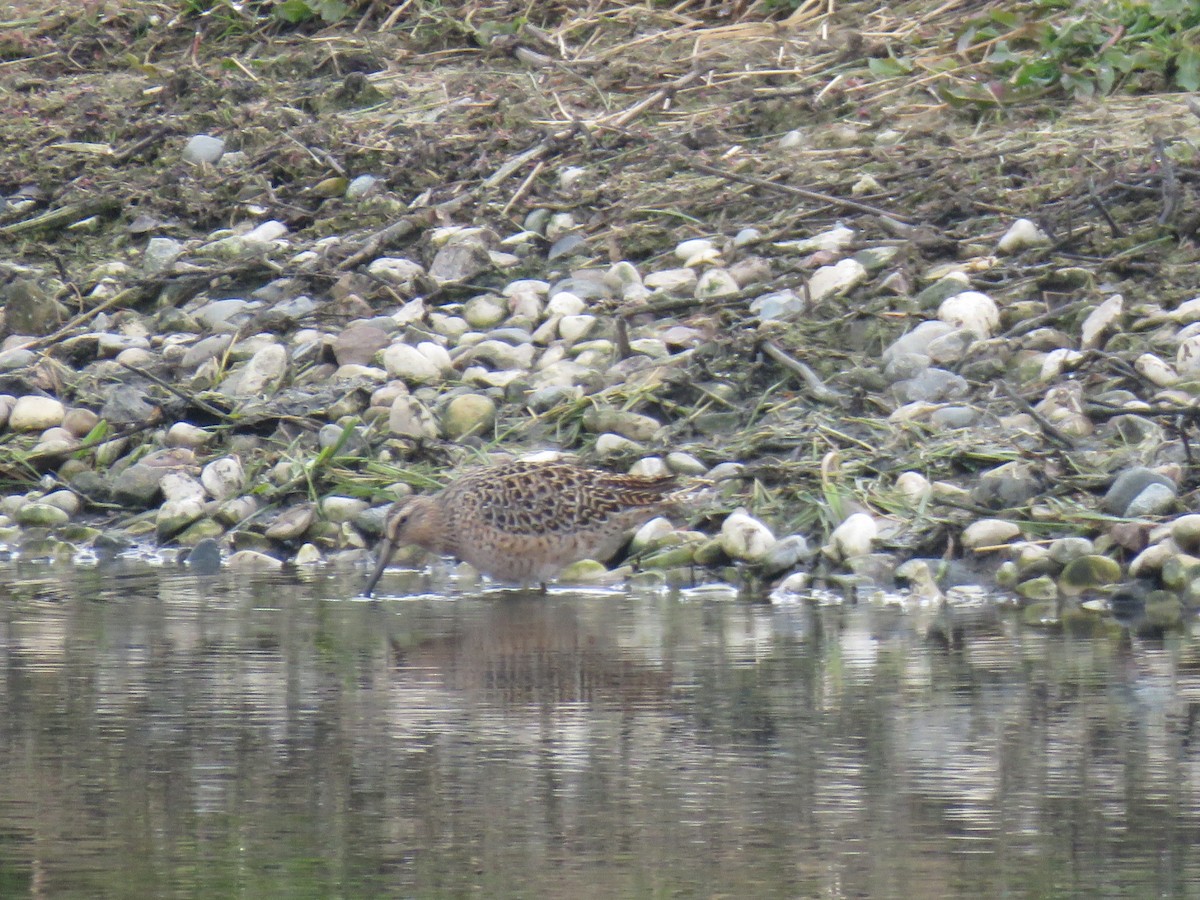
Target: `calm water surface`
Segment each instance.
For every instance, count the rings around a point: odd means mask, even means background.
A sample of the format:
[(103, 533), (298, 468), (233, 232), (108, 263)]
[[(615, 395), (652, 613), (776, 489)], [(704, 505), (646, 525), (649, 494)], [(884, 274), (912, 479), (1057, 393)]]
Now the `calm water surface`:
[(753, 605), (718, 591), (682, 593), (491, 592), (388, 574), (380, 603), (348, 600), (364, 573), (300, 576), (197, 575), (131, 562), (103, 568), (7, 567), (0, 619), (0, 897), (923, 897), (1200, 897), (1200, 756), (1195, 721), (1200, 695), (1200, 651), (1193, 635), (1160, 642), (1076, 639), (1019, 629), (1004, 615), (962, 611), (952, 619), (868, 603), (836, 607)]

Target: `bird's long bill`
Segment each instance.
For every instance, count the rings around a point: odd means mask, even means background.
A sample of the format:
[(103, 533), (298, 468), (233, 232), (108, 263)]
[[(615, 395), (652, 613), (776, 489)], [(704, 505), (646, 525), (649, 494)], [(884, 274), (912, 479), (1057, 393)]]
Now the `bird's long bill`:
[(381, 542), (378, 550), (376, 566), (363, 591), (363, 596), (371, 597), (375, 587), (393, 556), (395, 549), (395, 543), (385, 537)]

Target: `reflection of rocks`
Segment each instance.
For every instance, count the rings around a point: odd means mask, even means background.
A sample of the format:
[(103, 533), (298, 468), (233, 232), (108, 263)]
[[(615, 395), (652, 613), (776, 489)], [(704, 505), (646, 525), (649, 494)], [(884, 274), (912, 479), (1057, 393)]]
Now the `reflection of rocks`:
[(634, 659), (606, 635), (594, 632), (581, 622), (574, 607), (549, 603), (543, 596), (500, 599), (479, 618), (470, 620), (460, 632), (423, 642), (411, 648), (396, 648), (398, 666), (402, 674), (436, 672), (447, 689), (482, 695), (504, 705), (604, 702), (622, 705), (666, 700), (670, 694), (670, 673)]

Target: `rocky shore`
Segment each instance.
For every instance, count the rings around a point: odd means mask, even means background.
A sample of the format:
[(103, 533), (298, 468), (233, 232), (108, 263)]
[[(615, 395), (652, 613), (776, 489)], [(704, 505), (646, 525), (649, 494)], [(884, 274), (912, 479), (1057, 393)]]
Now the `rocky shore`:
[[(264, 186), (263, 149), (282, 150), (256, 123), (164, 137), (133, 162), (170, 188), (171, 203), (141, 213), (109, 188), (93, 193), (77, 180), (58, 194), (13, 176), (0, 222), (13, 250), (2, 264), (5, 336), (0, 346), (0, 422), (4, 437), (0, 540), (14, 555), (76, 561), (150, 544), (199, 566), (335, 565), (363, 574), (389, 502), (502, 454), (565, 452), (622, 472), (679, 474), (711, 483), (708, 499), (685, 521), (647, 523), (620, 568), (578, 564), (570, 579), (674, 585), (723, 580), (776, 603), (897, 589), (914, 602), (1010, 603), (1026, 624), (1159, 630), (1181, 626), (1200, 589), (1200, 529), (1190, 445), (1200, 373), (1200, 286), (1192, 225), (1160, 221), (1163, 165), (1148, 156), (1149, 131), (1167, 129), (1176, 192), (1195, 198), (1200, 120), (1168, 98), (1086, 113), (1123, 122), (1140, 134), (1093, 136), (1092, 153), (1114, 171), (1080, 238), (1057, 197), (1038, 207), (997, 183), (961, 199), (973, 154), (988, 142), (949, 114), (943, 134), (965, 158), (959, 170), (925, 173), (922, 191), (944, 179), (940, 224), (927, 200), (885, 187), (929, 134), (839, 123), (763, 131), (748, 150), (728, 137), (663, 168), (681, 226), (645, 228), (652, 184), (620, 205), (598, 215), (602, 197), (624, 191), (644, 157), (613, 173), (624, 149), (535, 142), (528, 158), (493, 159), (485, 175), (455, 171), (422, 189), (379, 154), (348, 167), (318, 164), (282, 198)], [(350, 128), (381, 142), (396, 126), (392, 72), (368, 79), (385, 100), (323, 110), (328, 141)], [(822, 190), (821, 215), (795, 217), (796, 198), (772, 189), (801, 159)], [(191, 191), (215, 203), (237, 195), (212, 229), (176, 218)], [(1035, 152), (1019, 143), (1041, 127), (1013, 137), (1012, 159), (1036, 182)], [(80, 137), (58, 154), (107, 156)], [(638, 109), (637, 122), (666, 134), (674, 124)], [(469, 72), (456, 68), (451, 82), (473, 97)], [(237, 109), (267, 117), (261, 93)], [(56, 246), (71, 249), (65, 268), (46, 261)], [(686, 104), (690, 74), (670, 71)], [(976, 207), (951, 221), (944, 213), (959, 202)], [(502, 77), (517, 78), (523, 66), (508, 57)], [(992, 585), (986, 601), (960, 585)], [(437, 67), (413, 63), (427, 81)]]

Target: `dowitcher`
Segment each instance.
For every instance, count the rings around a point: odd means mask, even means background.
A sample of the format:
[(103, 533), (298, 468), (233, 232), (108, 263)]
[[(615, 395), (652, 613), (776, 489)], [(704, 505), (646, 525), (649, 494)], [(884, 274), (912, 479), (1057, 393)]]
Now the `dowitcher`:
[(399, 500), (387, 514), (376, 567), (363, 592), (369, 597), (397, 547), (413, 543), (440, 555), (456, 557), (497, 580), (525, 585), (545, 584), (572, 563), (589, 557), (607, 563), (621, 547), (629, 531), (673, 507), (674, 475), (656, 477), (623, 475), (563, 462), (529, 462), (515, 461), (469, 471), (436, 494)]

